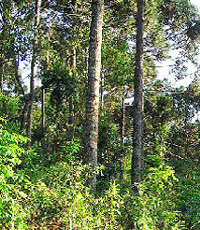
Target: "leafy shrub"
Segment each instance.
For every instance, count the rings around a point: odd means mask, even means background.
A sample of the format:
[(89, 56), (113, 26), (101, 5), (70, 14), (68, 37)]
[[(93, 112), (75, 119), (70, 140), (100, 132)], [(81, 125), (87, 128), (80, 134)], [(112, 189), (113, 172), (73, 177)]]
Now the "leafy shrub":
[(153, 168), (149, 168), (146, 176), (144, 181), (138, 186), (138, 190), (139, 194), (133, 196), (131, 192), (124, 197), (124, 203), (123, 216), (127, 216), (127, 220), (123, 219), (122, 220), (125, 229), (150, 230), (156, 229), (159, 230), (180, 230), (184, 228), (180, 220), (181, 212), (176, 211), (175, 200), (175, 191), (173, 188), (173, 184), (177, 182), (177, 179), (174, 174), (174, 171), (171, 167), (163, 165), (158, 166), (160, 167)]
[(189, 229), (197, 230), (200, 229), (200, 221), (199, 223), (200, 217), (200, 192), (199, 188), (200, 186), (199, 173), (199, 169), (200, 169), (198, 165), (194, 166), (193, 164), (188, 161), (186, 167), (185, 162), (182, 162), (183, 166), (183, 170), (182, 174), (179, 174), (179, 184), (177, 184), (176, 188), (178, 196), (178, 200), (177, 204), (183, 215), (186, 227)]
[[(0, 125), (0, 198), (1, 196), (0, 203), (0, 229), (16, 229), (16, 227), (19, 229), (24, 229), (25, 225), (24, 224), (24, 218), (26, 214), (26, 211), (23, 206), (22, 202), (26, 195), (22, 189), (21, 183), (27, 182), (27, 179), (17, 170), (17, 166), (21, 163), (20, 156), (24, 152), (23, 148), (19, 147), (20, 144), (26, 142), (26, 138), (16, 134), (10, 134), (7, 130), (3, 129), (3, 125)], [(5, 121), (1, 118), (2, 123)]]
[(19, 113), (18, 115), (19, 110), (20, 102), (19, 98), (15, 97), (8, 96), (6, 95), (2, 95), (0, 92), (0, 116), (8, 122), (4, 123), (4, 127), (6, 127), (6, 130), (13, 132), (13, 131), (18, 132), (19, 130), (19, 123), (16, 121), (18, 121)]
[(42, 171), (43, 178), (36, 183), (30, 197), (29, 207), (31, 207), (31, 217), (28, 221), (29, 226), (35, 226), (40, 227), (43, 229), (48, 229), (51, 227), (55, 227), (63, 229), (73, 229), (73, 227), (77, 229), (119, 229), (118, 219), (121, 199), (118, 193), (117, 186), (114, 184), (107, 192), (105, 196), (100, 198), (96, 198), (90, 193), (90, 189), (85, 185), (88, 178), (92, 175), (92, 171), (88, 166), (84, 166), (80, 163), (70, 161), (70, 163), (62, 162), (50, 167), (47, 171)]

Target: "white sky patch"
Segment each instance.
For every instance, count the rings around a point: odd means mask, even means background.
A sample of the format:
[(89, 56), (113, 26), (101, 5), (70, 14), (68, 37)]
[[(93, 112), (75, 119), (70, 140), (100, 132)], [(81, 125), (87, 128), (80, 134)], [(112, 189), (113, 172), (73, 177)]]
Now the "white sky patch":
[(24, 62), (20, 62), (19, 65), (20, 73), (22, 77), (22, 80), (25, 81), (27, 80), (28, 76), (30, 73), (31, 63), (28, 61), (22, 61)]
[[(187, 63), (188, 72), (187, 70), (186, 75), (186, 76), (184, 79), (180, 80), (176, 80), (174, 76), (171, 72), (172, 66), (175, 62), (174, 61), (178, 54), (176, 54), (176, 51), (170, 51), (171, 58), (163, 62), (158, 63), (158, 66), (162, 66), (161, 68), (157, 68), (158, 75), (158, 79), (162, 79), (167, 78), (172, 84), (172, 86), (176, 87), (183, 86), (187, 87), (192, 81), (194, 78), (194, 74), (196, 70), (196, 67), (191, 63)], [(200, 15), (200, 0), (190, 0), (191, 3), (196, 6)], [(200, 57), (198, 57), (199, 61), (200, 63)]]
[[(31, 65), (30, 61), (22, 61), (24, 62), (20, 62), (19, 66), (21, 77), (22, 75), (22, 80), (23, 84), (27, 86), (28, 90), (29, 93), (30, 89), (30, 79), (31, 69)], [(40, 88), (41, 84), (41, 80), (37, 78), (35, 78), (35, 86), (39, 86)]]
[(190, 2), (196, 6), (198, 9), (200, 14), (200, 0), (190, 0)]
[(195, 76), (196, 68), (191, 62), (188, 62), (187, 65), (187, 70), (185, 73), (185, 77), (182, 79), (178, 80), (172, 72), (173, 64), (174, 66), (175, 60), (172, 58), (163, 62), (159, 62), (156, 64), (160, 67), (158, 69), (157, 67), (158, 79), (168, 79), (170, 83), (171, 81), (172, 86), (176, 88), (177, 87), (184, 86), (186, 87), (191, 83)]

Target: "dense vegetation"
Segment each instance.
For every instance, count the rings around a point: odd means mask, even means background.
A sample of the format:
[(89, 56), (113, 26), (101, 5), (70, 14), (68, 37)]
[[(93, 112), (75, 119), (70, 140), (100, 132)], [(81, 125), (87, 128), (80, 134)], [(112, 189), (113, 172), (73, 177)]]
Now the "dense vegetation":
[[(135, 93), (134, 88), (137, 65), (137, 52), (138, 32), (136, 20), (140, 0), (92, 0), (41, 0), (1, 0), (0, 5), (0, 168), (0, 230), (25, 229), (87, 229), (176, 230), (187, 229), (196, 230), (200, 229), (200, 167), (199, 163), (200, 147), (200, 124), (198, 118), (200, 107), (200, 89), (198, 57), (198, 49), (200, 30), (200, 17), (196, 8), (187, 0), (146, 0), (144, 5), (144, 25), (143, 50), (144, 64), (142, 69), (144, 82), (142, 91), (144, 95), (142, 138), (142, 170), (136, 172), (142, 179), (134, 181), (132, 176), (135, 169), (131, 167), (134, 153), (132, 133), (135, 132), (133, 124), (135, 113)], [(93, 155), (88, 154), (88, 132), (93, 133), (89, 128), (88, 115), (91, 110), (89, 100), (90, 81), (92, 64), (91, 54), (95, 7), (97, 3), (104, 4), (101, 56), (100, 89), (97, 120), (98, 124), (97, 161), (99, 166), (93, 165)], [(188, 63), (192, 63), (195, 73), (189, 86), (174, 88), (167, 79), (157, 80), (157, 64), (168, 59), (172, 52), (176, 53), (174, 64), (171, 68), (171, 73), (178, 81), (187, 76)], [(30, 86), (23, 80), (26, 70), (25, 63), (30, 64)], [(41, 85), (35, 86), (35, 80), (41, 81)]]

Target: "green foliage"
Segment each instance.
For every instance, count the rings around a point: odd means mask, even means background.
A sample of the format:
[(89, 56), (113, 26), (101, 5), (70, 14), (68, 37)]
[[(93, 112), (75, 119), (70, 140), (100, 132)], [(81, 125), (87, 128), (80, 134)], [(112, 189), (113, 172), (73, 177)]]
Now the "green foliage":
[(18, 121), (19, 113), (20, 101), (18, 97), (16, 97), (5, 95), (0, 94), (0, 116), (6, 120), (6, 124), (5, 122), (4, 125), (8, 131), (13, 132), (19, 132), (19, 125)]
[(178, 208), (181, 212), (184, 218), (186, 229), (191, 229), (198, 230), (199, 228), (200, 198), (200, 193), (199, 189), (200, 183), (199, 165), (196, 160), (189, 160), (191, 159), (186, 160), (186, 158), (184, 159), (174, 160), (173, 164), (177, 172), (177, 176), (179, 180), (179, 182), (176, 186), (176, 190), (178, 197), (177, 202), (177, 206)]
[(74, 140), (66, 142), (65, 145), (61, 146), (61, 147), (63, 154), (62, 153), (63, 157), (61, 157), (65, 160), (69, 159), (74, 160), (76, 159), (74, 158), (78, 158), (78, 154), (82, 146), (80, 145), (80, 141), (75, 139)]
[(45, 70), (42, 74), (41, 78), (42, 78), (43, 87), (46, 88), (52, 89), (51, 96), (51, 100), (52, 104), (58, 103), (56, 104), (59, 105), (62, 103), (64, 99), (68, 99), (69, 97), (75, 93), (75, 88), (76, 80), (70, 72), (71, 71), (63, 70), (64, 69), (57, 67), (55, 67), (51, 70)]
[(33, 225), (42, 228), (46, 228), (55, 227), (63, 229), (67, 228), (71, 230), (74, 226), (77, 229), (116, 229), (119, 223), (117, 222), (119, 215), (121, 200), (117, 187), (114, 183), (107, 192), (105, 196), (101, 198), (96, 198), (90, 193), (90, 189), (85, 184), (87, 179), (91, 176), (92, 172), (88, 166), (82, 166), (81, 164), (70, 161), (70, 163), (64, 163), (64, 162), (54, 165), (42, 172), (42, 180), (38, 180), (35, 184), (29, 198), (30, 199), (29, 206), (31, 210), (31, 217), (28, 221), (30, 227)]
[[(139, 196), (134, 196), (130, 194), (120, 195), (120, 191), (115, 182), (110, 184), (109, 189), (104, 192), (104, 195), (97, 197), (90, 193), (90, 189), (86, 186), (88, 178), (92, 175), (93, 171), (89, 167), (75, 161), (74, 158), (79, 150), (80, 146), (79, 142), (75, 141), (67, 142), (61, 149), (62, 159), (68, 162), (62, 161), (47, 167), (36, 160), (32, 152), (29, 158), (27, 153), (27, 161), (31, 161), (29, 165), (31, 170), (25, 169), (31, 179), (31, 184), (16, 167), (20, 162), (19, 158), (23, 150), (18, 145), (27, 140), (18, 135), (9, 133), (5, 130), (1, 129), (1, 169), (2, 173), (1, 180), (1, 195), (3, 199), (1, 201), (1, 224), (6, 229), (19, 228), (17, 229), (51, 228), (55, 227), (63, 229), (67, 228), (72, 229), (106, 229), (161, 229), (165, 230), (170, 229), (178, 230), (183, 229), (180, 220), (180, 213), (176, 211), (175, 197), (173, 185), (177, 180), (171, 167), (165, 166), (163, 161), (155, 156), (149, 157), (149, 163), (159, 167), (149, 168), (145, 176), (145, 180), (139, 185)], [(25, 209), (25, 205), (29, 207), (29, 212)], [(22, 164), (27, 167), (27, 164)], [(27, 228), (25, 224), (26, 219)]]
[[(191, 229), (198, 230), (200, 226), (199, 224), (200, 212), (200, 194), (199, 190), (200, 182), (197, 176), (194, 180), (195, 174), (194, 170), (192, 173), (193, 174), (193, 178), (180, 178), (180, 182), (177, 186), (177, 190), (179, 193), (178, 201), (177, 205), (178, 205), (180, 210), (183, 214), (185, 222), (187, 229)], [(199, 174), (197, 171), (197, 175), (199, 178)]]
[[(104, 117), (105, 119), (104, 121), (99, 122), (99, 134), (98, 151), (99, 149), (98, 160), (99, 164), (104, 166), (103, 167), (102, 173), (99, 177), (99, 179), (98, 186), (101, 191), (102, 190), (109, 187), (109, 182), (119, 174), (120, 163), (121, 157), (122, 159), (122, 150), (120, 146), (121, 144), (119, 125), (109, 122), (109, 119)], [(125, 151), (125, 147), (124, 149), (123, 151)]]
[[(167, 143), (166, 139), (169, 133), (171, 120), (173, 119), (174, 114), (173, 105), (173, 101), (171, 97), (167, 95), (159, 95), (156, 93), (150, 93), (146, 95), (145, 106), (145, 113), (146, 119), (144, 131), (145, 135), (145, 155), (152, 155), (153, 152), (156, 156), (160, 156), (164, 157), (167, 152)], [(161, 82), (158, 81), (154, 83), (158, 88)]]
[[(8, 96), (9, 93), (22, 95), (21, 77), (19, 73), (18, 61), (28, 60), (32, 52), (33, 24), (35, 1), (3, 0), (0, 5), (2, 15), (0, 37), (2, 41), (0, 60), (0, 76), (4, 82), (4, 91), (0, 98), (0, 116), (8, 121), (1, 120), (0, 139), (0, 229), (105, 229), (170, 230), (183, 229), (180, 219), (185, 221), (186, 228), (198, 230), (200, 217), (199, 168), (200, 125), (198, 119), (194, 122), (194, 117), (199, 111), (199, 83), (197, 77), (187, 89), (172, 89), (167, 82), (153, 81), (156, 76), (156, 62), (165, 59), (170, 48), (180, 51), (180, 56), (176, 61), (173, 71), (178, 78), (183, 78), (187, 69), (185, 63), (189, 60), (195, 63), (195, 56), (198, 51), (196, 46), (199, 38), (199, 16), (196, 9), (191, 5), (189, 0), (146, 0), (145, 15), (144, 67), (145, 85), (145, 121), (144, 140), (145, 171), (142, 183), (137, 186), (139, 194), (127, 193), (130, 189), (130, 168), (132, 121), (132, 106), (126, 105), (125, 144), (120, 136), (121, 118), (121, 98), (133, 96), (133, 86), (136, 27), (136, 1), (126, 0), (105, 1), (105, 7), (102, 52), (102, 95), (104, 95), (104, 103), (100, 112), (98, 154), (98, 163), (102, 165), (102, 170), (98, 173), (97, 195), (93, 194), (87, 185), (93, 171), (80, 162), (85, 119), (85, 107), (89, 40), (90, 2), (77, 0), (77, 6), (73, 5), (75, 1), (46, 1), (42, 3), (40, 26), (37, 35), (37, 60), (43, 85), (46, 91), (45, 104), (46, 127), (41, 129), (41, 120), (40, 95), (36, 92), (34, 103), (32, 138), (32, 149), (26, 152), (23, 148), (27, 139), (17, 134), (19, 130), (18, 123), (23, 104), (29, 101), (29, 93), (20, 99)], [(118, 186), (120, 163), (123, 163), (124, 178)], [(166, 166), (166, 156), (170, 166)]]
[(10, 119), (14, 117), (17, 113), (19, 104), (19, 99), (15, 97), (12, 97), (0, 94), (0, 111), (1, 117), (3, 117), (5, 119)]
[[(27, 212), (24, 207), (22, 203), (23, 199), (27, 196), (23, 191), (23, 187), (19, 185), (22, 183), (26, 184), (29, 181), (23, 175), (22, 173), (18, 172), (17, 167), (21, 162), (20, 157), (24, 152), (23, 148), (20, 147), (21, 144), (26, 142), (26, 138), (16, 134), (12, 134), (5, 130), (1, 124), (0, 127), (0, 194), (1, 198), (0, 203), (0, 225), (1, 229), (25, 229), (24, 220)], [(4, 121), (2, 118), (1, 120), (3, 123)]]
[(171, 167), (161, 164), (160, 166), (148, 169), (143, 182), (138, 185), (138, 195), (134, 196), (130, 194), (132, 193), (126, 195), (124, 199), (124, 209), (122, 215), (126, 217), (128, 221), (122, 220), (127, 229), (154, 230), (152, 229), (163, 230), (179, 230), (184, 229), (181, 221), (181, 213), (176, 210), (176, 204), (175, 206), (176, 199), (175, 192), (173, 188), (178, 181), (175, 176), (174, 171)]

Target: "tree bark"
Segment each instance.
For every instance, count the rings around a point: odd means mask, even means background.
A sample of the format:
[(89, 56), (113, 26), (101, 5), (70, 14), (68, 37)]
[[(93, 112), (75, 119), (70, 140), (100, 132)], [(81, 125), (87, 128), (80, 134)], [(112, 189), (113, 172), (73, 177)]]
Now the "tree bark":
[(125, 104), (125, 96), (123, 96), (122, 101), (122, 111), (121, 126), (121, 134), (120, 132), (121, 140), (121, 149), (120, 164), (120, 181), (122, 181), (124, 177), (124, 166), (123, 162), (124, 158), (124, 141), (125, 125), (125, 118), (126, 120), (125, 114), (126, 110), (124, 109), (126, 109)]
[(28, 102), (25, 96), (24, 99), (24, 105), (21, 116), (20, 127), (21, 134), (25, 133), (24, 132), (26, 119), (26, 115), (28, 108)]
[(15, 58), (14, 60), (15, 64), (15, 77), (17, 82), (22, 95), (25, 96), (25, 94), (23, 86), (19, 76), (19, 55), (14, 54)]
[[(90, 31), (90, 42), (89, 55), (88, 78), (88, 89), (87, 96), (86, 119), (86, 159), (88, 163), (92, 168), (96, 169), (97, 165), (97, 153), (98, 131), (98, 118), (99, 96), (99, 85), (100, 79), (101, 57), (102, 31), (103, 17), (103, 12), (104, 4), (103, 0), (92, 0), (92, 19)], [(94, 172), (92, 179), (92, 188), (94, 192), (96, 189), (96, 175)]]
[[(36, 36), (37, 32), (36, 31), (38, 28), (40, 20), (40, 15), (41, 1), (43, 0), (35, 0), (35, 8), (36, 16), (35, 14), (34, 32), (33, 49), (31, 65), (31, 69), (30, 86), (30, 104), (28, 112), (28, 120), (27, 133), (27, 137), (31, 140), (32, 121), (33, 105), (34, 97), (35, 81), (34, 83), (36, 71), (36, 58), (37, 44), (37, 40)], [(29, 144), (30, 146), (30, 141)]]
[[(46, 120), (45, 119), (45, 89), (43, 85), (42, 90), (42, 101), (41, 99), (42, 104), (41, 109), (42, 109), (41, 113), (42, 111), (42, 131), (44, 135), (45, 124)], [(46, 56), (46, 70), (49, 70), (50, 68), (49, 54), (50, 46), (50, 31), (48, 31), (48, 46)]]
[[(72, 92), (69, 98), (69, 124), (73, 124), (74, 110), (73, 98), (73, 94)], [(72, 52), (71, 62), (71, 66), (73, 74), (74, 75), (75, 75), (76, 67), (76, 49), (77, 48), (73, 47)]]
[(45, 90), (46, 89), (42, 88), (42, 101), (41, 99), (42, 103), (42, 131), (44, 135), (45, 123)]
[(100, 114), (102, 115), (103, 114), (104, 104), (104, 93), (105, 79), (104, 72), (102, 69), (101, 78), (101, 83), (100, 98)]
[[(74, 101), (73, 92), (71, 92), (71, 94), (69, 98), (69, 124), (72, 124), (72, 131), (71, 140), (73, 140), (75, 131), (74, 116)], [(75, 76), (77, 63), (76, 62), (77, 58), (76, 49), (76, 41), (74, 45), (72, 48), (71, 65), (73, 76), (74, 78)], [(73, 0), (72, 2), (73, 8), (73, 12), (76, 13), (77, 13), (77, 0)], [(76, 25), (73, 21), (72, 26), (72, 34), (74, 38), (76, 34)]]
[(4, 75), (4, 57), (3, 57), (1, 58), (0, 59), (0, 91), (3, 95), (3, 89)]
[(135, 56), (136, 64), (135, 70), (134, 87), (134, 97), (133, 120), (133, 146), (132, 163), (131, 178), (131, 182), (133, 186), (133, 189), (137, 191), (137, 187), (136, 184), (141, 181), (141, 176), (143, 161), (143, 145), (142, 141), (143, 137), (143, 104), (144, 106), (143, 100), (144, 102), (143, 93), (143, 61), (144, 57), (143, 56), (144, 50), (143, 46), (144, 28), (144, 0), (137, 0), (137, 17), (136, 21), (137, 25), (136, 48), (136, 58)]
[[(0, 88), (2, 95), (3, 93), (3, 88), (4, 80), (4, 76), (5, 60), (5, 42), (3, 39), (1, 42), (0, 50), (1, 48), (0, 53)], [(2, 20), (2, 38), (4, 39), (6, 35), (6, 19), (5, 14), (3, 9), (2, 11), (2, 16), (1, 14)]]

